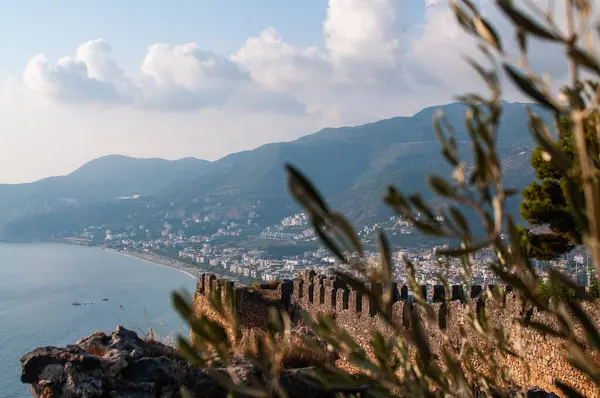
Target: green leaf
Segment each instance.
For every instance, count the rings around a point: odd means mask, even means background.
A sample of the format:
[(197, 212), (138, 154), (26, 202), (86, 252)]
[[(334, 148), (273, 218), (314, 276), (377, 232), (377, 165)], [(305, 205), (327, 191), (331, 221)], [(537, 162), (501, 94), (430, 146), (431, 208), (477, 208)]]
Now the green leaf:
[(412, 212), (410, 208), (410, 204), (401, 192), (397, 191), (395, 187), (389, 185), (387, 194), (384, 199), (385, 202), (392, 207), (397, 214), (401, 216), (406, 217), (412, 218)]
[(468, 32), (474, 32), (475, 28), (471, 17), (461, 8), (453, 1), (451, 0), (450, 5), (453, 10), (459, 24)]
[(600, 382), (600, 374), (597, 367), (591, 359), (587, 356), (579, 345), (574, 343), (570, 343), (568, 350), (571, 356), (568, 362), (573, 366), (585, 374), (594, 382), (598, 385)]
[[(459, 163), (456, 154), (456, 150), (454, 141), (452, 137), (453, 133), (453, 129), (443, 114), (442, 110), (438, 110), (438, 111), (433, 118), (433, 122), (434, 132), (439, 143), (442, 148), (442, 153), (449, 163), (456, 167)], [(450, 137), (450, 143), (446, 138), (446, 137), (443, 131), (442, 122)]]
[(557, 379), (554, 383), (565, 395), (566, 397), (571, 398), (584, 398), (586, 397), (575, 390), (575, 389), (569, 386), (558, 380)]
[[(463, 57), (466, 61), (480, 76), (486, 83), (488, 87), (491, 91), (497, 90), (499, 82), (496, 74), (487, 72), (480, 64), (473, 59), (469, 57)], [(483, 102), (485, 100), (477, 95), (472, 95), (472, 97), (478, 97), (479, 100)], [(462, 102), (468, 103), (469, 101), (465, 98), (461, 98)]]
[[(340, 271), (334, 271), (334, 274), (340, 278), (341, 280), (354, 290), (362, 293), (370, 302), (380, 303), (380, 298), (373, 294), (371, 290), (365, 283), (354, 277), (350, 275), (344, 273)], [(379, 304), (376, 309), (379, 310)]]
[(449, 235), (440, 227), (439, 223), (432, 224), (434, 223), (415, 222), (414, 224), (417, 229), (421, 232), (428, 235), (442, 237), (446, 237)]
[(567, 304), (571, 310), (576, 319), (580, 322), (583, 327), (589, 344), (593, 347), (596, 352), (600, 353), (600, 334), (591, 320), (585, 313), (577, 302), (569, 301)]
[(348, 240), (352, 245), (356, 251), (362, 255), (363, 251), (361, 243), (353, 227), (341, 213), (334, 211), (330, 213), (331, 221), (342, 230)]
[(503, 67), (511, 79), (523, 92), (536, 101), (540, 104), (548, 108), (553, 111), (558, 112), (559, 110), (557, 106), (545, 95), (541, 92), (531, 80), (511, 65), (507, 63), (503, 63)]
[(205, 361), (201, 358), (197, 352), (185, 339), (178, 335), (177, 340), (179, 350), (183, 355), (186, 358), (197, 366), (200, 367), (205, 367), (206, 365)]
[(443, 179), (437, 176), (429, 176), (429, 183), (432, 188), (434, 192), (441, 196), (445, 197), (449, 197), (453, 196), (453, 190), (449, 184)]
[(470, 230), (469, 225), (466, 219), (462, 213), (459, 209), (453, 206), (449, 209), (452, 217), (461, 230), (466, 236), (470, 236)]
[(444, 358), (449, 371), (449, 374), (453, 376), (456, 381), (457, 387), (459, 393), (458, 396), (469, 396), (471, 391), (463, 370), (454, 356), (450, 354), (447, 350), (443, 350)]
[(181, 386), (180, 388), (180, 392), (181, 398), (195, 398), (196, 395), (191, 391), (184, 386)]
[(563, 87), (561, 90), (561, 94), (567, 98), (570, 105), (572, 109), (585, 109), (586, 105), (582, 95), (582, 91), (578, 89), (573, 89), (569, 87)]
[(212, 321), (205, 317), (201, 320), (203, 321), (204, 330), (207, 335), (210, 342), (214, 345), (218, 344), (225, 341), (228, 341), (228, 337), (226, 331), (223, 326), (216, 322)]
[(454, 257), (459, 257), (473, 253), (477, 252), (489, 246), (490, 242), (486, 240), (486, 241), (464, 248), (459, 248), (441, 249), (436, 252), (443, 256)]
[(480, 37), (495, 48), (498, 52), (503, 53), (503, 50), (501, 40), (495, 30), (485, 19), (478, 15), (473, 20), (474, 26), (476, 31)]
[(471, 0), (461, 0), (461, 2), (467, 6), (471, 12), (475, 14), (476, 15), (478, 15), (478, 11), (474, 4), (473, 4)]
[[(340, 343), (345, 343), (345, 352), (353, 352), (359, 355), (365, 356), (365, 352), (357, 342), (351, 337), (347, 331), (339, 327), (332, 318), (322, 314), (317, 314), (317, 319), (314, 323), (308, 314), (308, 319), (307, 324), (314, 328), (316, 334), (325, 341), (338, 349), (341, 349)], [(302, 318), (306, 321), (306, 317)]]
[[(575, 283), (575, 281), (568, 276), (558, 270), (554, 268), (550, 268), (548, 275), (550, 280), (554, 288), (560, 287), (564, 287), (572, 291), (577, 294), (577, 298), (582, 299), (588, 299), (587, 295), (581, 287)], [(583, 292), (578, 294), (577, 292)]]
[(527, 52), (527, 38), (525, 30), (522, 28), (518, 28), (517, 31), (517, 39), (519, 46), (519, 48), (522, 54), (526, 54)]
[(551, 161), (558, 166), (564, 172), (566, 172), (572, 168), (573, 162), (566, 154), (557, 147), (545, 122), (531, 110), (529, 110), (530, 128), (534, 136), (538, 142), (551, 157)]
[(392, 286), (393, 270), (393, 266), (389, 244), (384, 232), (380, 231), (378, 235), (378, 242), (379, 250), (381, 258), (381, 282), (384, 287), (383, 291), (384, 295), (383, 300), (388, 307), (392, 298), (391, 290)]
[(278, 310), (274, 307), (270, 307), (268, 313), (268, 319), (267, 326), (268, 330), (270, 330), (276, 333), (281, 333), (283, 330), (283, 324)]
[(511, 244), (511, 248), (513, 252), (514, 257), (514, 261), (518, 264), (523, 266), (531, 275), (535, 275), (535, 271), (529, 261), (522, 245), (521, 233), (517, 227), (512, 217), (508, 215), (507, 220), (508, 233)]
[(176, 292), (172, 292), (171, 295), (172, 303), (176, 310), (184, 320), (188, 320), (192, 313), (191, 307), (186, 301), (180, 293)]
[(538, 331), (543, 334), (548, 335), (559, 338), (564, 338), (565, 336), (560, 332), (542, 323), (540, 323), (536, 321), (530, 321), (528, 325), (530, 327), (537, 330)]
[(389, 243), (384, 232), (379, 230), (378, 237), (378, 242), (379, 250), (381, 255), (382, 273), (382, 278), (381, 282), (385, 284), (391, 283), (392, 279), (392, 274), (393, 266), (391, 257), (391, 253)]
[(411, 334), (413, 341), (417, 347), (420, 360), (421, 360), (424, 366), (425, 370), (429, 370), (430, 368), (433, 355), (427, 339), (427, 333), (423, 328), (419, 319), (418, 312), (413, 307), (413, 311), (410, 311), (411, 319)]
[(568, 55), (572, 57), (581, 65), (587, 68), (591, 71), (595, 73), (600, 74), (600, 65), (596, 59), (595, 59), (589, 54), (585, 51), (579, 48), (573, 47), (569, 47)]
[(344, 263), (347, 263), (347, 259), (333, 239), (328, 236), (323, 229), (324, 227), (324, 223), (321, 219), (313, 220), (313, 225), (316, 233), (319, 238), (332, 253), (334, 253), (338, 259)]
[(390, 353), (390, 348), (386, 342), (384, 336), (377, 330), (372, 331), (372, 337), (370, 343), (376, 358), (380, 365), (386, 367), (391, 358)]
[(497, 0), (497, 4), (506, 15), (514, 22), (517, 27), (521, 27), (529, 33), (540, 38), (553, 41), (557, 41), (561, 38), (549, 31), (537, 22), (533, 20), (514, 7), (512, 0)]
[(513, 287), (515, 290), (520, 292), (526, 297), (541, 308), (545, 308), (546, 307), (545, 303), (540, 300), (540, 298), (535, 295), (533, 291), (519, 276), (509, 272), (505, 269), (494, 263), (490, 263), (490, 267), (495, 274), (504, 282), (508, 285)]
[(242, 329), (239, 327), (240, 323), (240, 317), (237, 308), (237, 301), (235, 291), (235, 287), (233, 283), (226, 283), (226, 301), (229, 305), (229, 312), (228, 316), (230, 320), (232, 328), (234, 332), (234, 337), (236, 342), (242, 338)]
[(428, 205), (427, 206), (421, 195), (417, 193), (413, 193), (415, 194), (410, 195), (408, 199), (412, 203), (416, 210), (422, 213), (426, 216), (429, 221), (435, 221), (435, 215)]
[(585, 209), (585, 204), (583, 201), (580, 193), (581, 185), (579, 184), (571, 178), (565, 178), (565, 198), (568, 204), (568, 208), (570, 212), (574, 217), (577, 224), (583, 232), (585, 234), (588, 230), (588, 222), (587, 217), (584, 211)]
[(289, 189), (293, 197), (304, 207), (309, 211), (318, 213), (320, 211), (327, 213), (329, 212), (327, 204), (309, 180), (298, 170), (293, 166), (289, 164), (284, 165), (288, 175), (288, 181)]
[(488, 167), (488, 159), (485, 153), (478, 142), (475, 137), (472, 137), (473, 149), (475, 156), (475, 167), (471, 179), (471, 183), (473, 184), (486, 181), (486, 171)]

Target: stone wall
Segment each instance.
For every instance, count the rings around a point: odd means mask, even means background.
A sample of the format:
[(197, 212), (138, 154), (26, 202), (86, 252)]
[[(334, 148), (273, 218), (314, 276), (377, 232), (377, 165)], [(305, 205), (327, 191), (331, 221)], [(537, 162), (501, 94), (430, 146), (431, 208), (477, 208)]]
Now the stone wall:
[[(246, 286), (235, 286), (234, 291), (236, 298), (237, 308), (240, 315), (242, 329), (249, 330), (254, 328), (265, 329), (268, 319), (269, 308), (274, 306), (282, 309), (290, 306), (292, 284), (291, 280), (272, 284), (265, 284), (258, 286), (258, 289)], [(211, 306), (209, 298), (215, 292), (224, 299), (227, 285), (233, 286), (233, 282), (226, 279), (218, 279), (214, 274), (202, 274), (199, 278), (193, 300), (193, 309), (196, 316), (204, 315), (213, 320), (217, 321), (227, 328), (228, 332), (232, 333), (227, 320), (222, 318)], [(191, 341), (194, 342), (195, 336), (191, 333)]]
[[(265, 328), (269, 306), (273, 305), (289, 310), (294, 322), (299, 322), (303, 310), (314, 316), (319, 313), (329, 315), (366, 349), (373, 330), (379, 330), (390, 337), (393, 331), (376, 313), (369, 300), (360, 293), (347, 286), (339, 279), (316, 274), (312, 271), (308, 271), (295, 281), (289, 280), (262, 286), (259, 290), (237, 285), (235, 289), (242, 328)], [(521, 305), (514, 294), (508, 293), (505, 308), (487, 307), (494, 327), (503, 327), (508, 333), (509, 339), (521, 353), (526, 361), (505, 355), (501, 357), (501, 362), (512, 370), (514, 379), (523, 387), (528, 388), (536, 386), (548, 391), (559, 392), (552, 383), (557, 378), (576, 389), (586, 397), (600, 397), (600, 391), (582, 374), (569, 365), (564, 358), (567, 352), (561, 341), (553, 337), (541, 334), (530, 328), (524, 328), (516, 319), (523, 316)], [(443, 345), (448, 343), (457, 350), (461, 343), (460, 327), (465, 324), (467, 318), (486, 306), (484, 290), (492, 287), (475, 285), (467, 293), (463, 286), (452, 286), (451, 291), (447, 293), (443, 286), (422, 286), (423, 292), (433, 303), (438, 322), (432, 322), (424, 316), (419, 316), (434, 352), (440, 352)], [(411, 329), (410, 312), (415, 306), (408, 301), (408, 286), (398, 284), (394, 286), (391, 316), (396, 327), (406, 330)], [(231, 281), (217, 279), (214, 275), (204, 274), (200, 279), (194, 299), (194, 308), (196, 315), (204, 314), (219, 319), (210, 306), (206, 297), (211, 291)], [(596, 325), (600, 326), (600, 302), (587, 302), (582, 305)], [(551, 320), (534, 310), (530, 319), (552, 326)], [(467, 340), (476, 344), (483, 344), (481, 337), (468, 327)], [(486, 364), (474, 363), (475, 367), (482, 372), (487, 372)], [(446, 304), (446, 294), (450, 294), (450, 301)]]

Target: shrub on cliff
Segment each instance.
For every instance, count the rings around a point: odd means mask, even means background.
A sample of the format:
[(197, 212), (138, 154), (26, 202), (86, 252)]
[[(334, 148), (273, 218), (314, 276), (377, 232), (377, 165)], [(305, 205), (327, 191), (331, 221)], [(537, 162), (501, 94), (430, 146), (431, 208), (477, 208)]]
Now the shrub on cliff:
[(597, 274), (595, 269), (592, 267), (588, 267), (589, 283), (589, 294), (592, 298), (596, 299), (600, 298), (600, 287)]
[[(489, 68), (471, 59), (467, 60), (489, 89), (489, 95), (469, 94), (458, 97), (468, 108), (464, 118), (470, 136), (473, 164), (467, 165), (448, 121), (440, 114), (434, 118), (433, 125), (442, 148), (441, 154), (453, 168), (450, 179), (435, 175), (428, 178), (432, 191), (444, 200), (445, 207), (434, 210), (418, 194), (407, 194), (390, 185), (384, 200), (398, 215), (411, 222), (421, 233), (460, 241), (460, 245), (437, 252), (447, 260), (459, 260), (465, 285), (472, 286), (472, 253), (491, 246), (497, 256), (488, 266), (505, 284), (510, 285), (522, 306), (521, 326), (560, 340), (568, 347), (570, 365), (588, 377), (591, 383), (600, 386), (600, 370), (595, 359), (600, 355), (600, 332), (571, 293), (581, 295), (571, 278), (555, 269), (548, 271), (550, 289), (540, 288), (541, 277), (531, 263), (527, 243), (512, 217), (505, 212), (505, 204), (508, 198), (518, 193), (503, 185), (502, 160), (496, 150), (502, 115), (500, 76), (504, 74), (531, 100), (552, 112), (556, 126), (568, 121), (572, 135), (569, 155), (553, 138), (550, 127), (531, 110), (529, 128), (539, 144), (541, 161), (549, 163), (561, 184), (563, 197), (579, 237), (591, 252), (597, 269), (600, 265), (600, 168), (597, 153), (586, 138), (586, 131), (600, 135), (600, 123), (592, 116), (600, 102), (600, 90), (594, 79), (600, 78), (600, 64), (596, 57), (596, 31), (591, 28), (591, 0), (565, 0), (565, 20), (558, 21), (552, 14), (540, 14), (536, 7), (525, 11), (510, 0), (497, 0), (497, 5), (514, 27), (521, 58), (514, 61), (507, 53), (503, 39), (470, 0), (451, 0), (450, 4), (461, 26), (478, 39)], [(342, 261), (362, 276), (358, 279), (340, 271), (339, 277), (373, 303), (382, 321), (394, 332), (392, 338), (375, 331), (371, 337), (369, 350), (364, 349), (330, 318), (322, 315), (310, 320), (312, 330), (347, 361), (359, 369), (360, 378), (352, 378), (343, 370), (331, 368), (314, 376), (316, 380), (334, 388), (367, 386), (369, 396), (506, 396), (511, 386), (518, 385), (503, 359), (510, 357), (530, 366), (508, 334), (506, 325), (494, 325), (490, 309), (505, 306), (506, 293), (498, 287), (485, 293), (487, 302), (467, 317), (459, 329), (462, 339), (458, 347), (449, 343), (433, 348), (422, 322), (441, 322), (417, 283), (414, 264), (404, 258), (407, 282), (414, 296), (414, 304), (407, 305), (405, 314), (410, 330), (393, 323), (389, 316), (392, 299), (392, 261), (386, 237), (382, 232), (378, 238), (380, 257), (378, 267), (367, 266), (367, 261), (349, 264), (350, 254), (361, 256), (364, 250), (351, 224), (339, 213), (331, 209), (305, 175), (291, 165), (286, 165), (290, 191), (309, 216), (317, 236)], [(290, 341), (292, 324), (287, 313), (272, 310), (267, 333), (257, 341), (250, 356), (260, 370), (255, 385), (239, 385), (234, 374), (219, 379), (234, 391), (254, 396), (286, 396), (278, 381), (284, 352)], [(193, 319), (189, 303), (178, 295), (174, 296), (176, 306), (208, 350), (194, 348), (185, 339), (179, 339), (180, 348), (190, 359), (203, 366), (212, 354), (227, 362), (236, 343), (240, 338), (233, 291), (226, 290), (228, 308), (216, 297), (213, 302), (215, 310), (230, 320), (234, 333), (231, 337), (225, 329), (206, 318)], [(549, 83), (534, 72), (527, 61), (528, 40), (533, 37), (564, 48), (569, 68), (569, 81), (556, 96)], [(553, 382), (566, 396), (582, 396), (577, 387), (559, 378)], [(476, 237), (473, 231), (481, 230), (467, 221), (466, 210), (476, 213), (485, 233)], [(537, 322), (534, 313), (545, 315), (550, 323)], [(440, 283), (447, 286), (441, 261)], [(582, 80), (583, 72), (591, 79)]]
[[(563, 175), (557, 163), (546, 160), (548, 155), (543, 146), (538, 146), (532, 154), (531, 163), (540, 182), (534, 181), (522, 191), (521, 214), (531, 225), (548, 227), (551, 232), (543, 232), (523, 231), (523, 238), (530, 257), (546, 260), (551, 260), (573, 249), (576, 244), (581, 244), (581, 230), (572, 216), (572, 212), (569, 208), (572, 202), (567, 200), (567, 180)], [(559, 135), (556, 145), (572, 162), (575, 158), (576, 151), (573, 133), (573, 123), (566, 117), (562, 117), (558, 126)], [(586, 118), (585, 129), (586, 146), (592, 158), (598, 159), (598, 142), (595, 129), (597, 124), (598, 115), (595, 111)], [(581, 202), (583, 198), (583, 193), (580, 189), (577, 202)]]

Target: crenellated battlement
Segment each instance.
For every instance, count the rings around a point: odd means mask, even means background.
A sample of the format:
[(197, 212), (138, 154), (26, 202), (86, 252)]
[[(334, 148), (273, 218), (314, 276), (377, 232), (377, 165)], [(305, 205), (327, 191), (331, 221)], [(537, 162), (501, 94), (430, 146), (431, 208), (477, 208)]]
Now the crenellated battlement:
[[(533, 329), (523, 328), (517, 319), (526, 316), (533, 321), (555, 327), (555, 320), (536, 310), (524, 314), (522, 305), (509, 287), (505, 288), (505, 303), (500, 307), (486, 300), (486, 292), (494, 286), (472, 285), (469, 292), (464, 285), (453, 285), (448, 292), (442, 285), (430, 286), (421, 286), (423, 296), (428, 298), (436, 315), (433, 319), (420, 313), (410, 299), (410, 289), (404, 284), (395, 284), (393, 288), (391, 314), (392, 321), (396, 328), (411, 330), (412, 312), (417, 310), (417, 317), (429, 340), (434, 353), (441, 354), (441, 348), (449, 345), (455, 349), (464, 344), (465, 337), (461, 332), (467, 319), (485, 309), (489, 315), (490, 327), (503, 329), (515, 344), (525, 350), (522, 354), (527, 362), (499, 353), (502, 363), (511, 369), (517, 380), (524, 387), (538, 386), (548, 391), (558, 392), (553, 382), (557, 377), (578, 389), (585, 396), (600, 397), (600, 391), (584, 375), (568, 365), (565, 359), (566, 350), (562, 342), (554, 337), (543, 335)], [(207, 298), (211, 292), (221, 292), (223, 299), (226, 285), (233, 285), (242, 328), (249, 331), (255, 328), (266, 329), (269, 308), (273, 306), (289, 311), (294, 323), (300, 322), (303, 311), (311, 315), (324, 314), (329, 316), (364, 348), (368, 350), (372, 332), (376, 330), (389, 337), (395, 335), (395, 331), (376, 313), (375, 308), (366, 296), (347, 285), (339, 278), (317, 274), (313, 271), (305, 271), (296, 280), (286, 280), (253, 287), (237, 285), (226, 279), (221, 279), (211, 274), (203, 274), (199, 280), (194, 298), (194, 311), (196, 315), (204, 315), (228, 325), (212, 308)], [(582, 307), (596, 325), (600, 325), (600, 304), (596, 302), (582, 302)], [(475, 345), (482, 343), (481, 336), (472, 330), (468, 330), (466, 340)], [(488, 365), (471, 360), (476, 369), (485, 373)], [(380, 286), (371, 286), (373, 293), (379, 293)]]
[(230, 280), (216, 277), (214, 274), (202, 274), (199, 279), (194, 297), (194, 310), (197, 315), (203, 314), (218, 320), (223, 321), (220, 317), (212, 308), (208, 300), (212, 292), (224, 299), (227, 286), (233, 287), (242, 327), (251, 328), (257, 327), (262, 329), (266, 326), (269, 308), (273, 306), (286, 309), (290, 306), (292, 291), (292, 285), (291, 281), (286, 281), (260, 285), (258, 289), (252, 287), (236, 285)]
[[(312, 270), (304, 271), (296, 280), (286, 280), (260, 285), (256, 288), (245, 286), (235, 286), (231, 280), (217, 278), (214, 274), (202, 274), (198, 282), (195, 300), (198, 306), (202, 305), (203, 313), (207, 311), (205, 300), (211, 292), (218, 291), (224, 295), (226, 285), (234, 286), (242, 326), (259, 327), (265, 324), (269, 306), (275, 306), (289, 311), (297, 322), (304, 310), (313, 316), (320, 312), (334, 318), (342, 317), (350, 323), (352, 319), (360, 320), (376, 317), (376, 309), (374, 304), (360, 292), (347, 285), (341, 278), (322, 275), (318, 275)], [(466, 292), (465, 286), (457, 285), (451, 287), (451, 291), (447, 292), (443, 285), (427, 286), (423, 285), (421, 294), (434, 303), (446, 302), (446, 296), (452, 301), (465, 302), (469, 299), (478, 297), (493, 285), (484, 286), (478, 285), (471, 286), (470, 292)], [(405, 303), (409, 303), (409, 287), (403, 284), (394, 284), (392, 290), (392, 318), (406, 325)], [(381, 294), (381, 286), (371, 286), (372, 291), (377, 294)]]

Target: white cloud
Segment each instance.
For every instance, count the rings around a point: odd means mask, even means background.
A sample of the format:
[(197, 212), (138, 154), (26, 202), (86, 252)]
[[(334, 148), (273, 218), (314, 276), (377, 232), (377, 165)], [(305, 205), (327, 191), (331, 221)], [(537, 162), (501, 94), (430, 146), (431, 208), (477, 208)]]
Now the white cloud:
[(231, 59), (247, 70), (253, 79), (265, 87), (278, 91), (290, 91), (301, 89), (304, 85), (331, 79), (333, 71), (326, 55), (315, 47), (301, 49), (284, 42), (282, 38), (276, 30), (271, 27), (261, 32), (258, 37), (249, 38), (237, 52), (232, 55)]
[(419, 33), (411, 42), (407, 54), (408, 62), (416, 66), (414, 77), (421, 84), (426, 85), (431, 84), (438, 90), (455, 90), (463, 85), (466, 79), (472, 81), (473, 75), (469, 73), (462, 55), (469, 53), (473, 55), (476, 41), (464, 32), (458, 24), (453, 12), (446, 6), (437, 5), (426, 8), (424, 24), (420, 28)]
[(326, 20), (324, 24), (324, 34), (327, 48), (334, 62), (339, 63), (350, 60), (363, 60), (367, 59), (371, 62), (387, 64), (391, 66), (395, 64), (400, 43), (402, 28), (398, 14), (400, 10), (399, 2), (392, 0), (373, 0), (369, 1), (359, 0), (330, 0)]
[(198, 91), (225, 86), (240, 81), (248, 81), (248, 75), (234, 63), (219, 55), (202, 51), (195, 43), (191, 43), (175, 46), (162, 43), (151, 45), (142, 63), (141, 69), (144, 76), (150, 77), (158, 87), (170, 87), (175, 86), (184, 88), (190, 91)]
[[(81, 44), (72, 55), (51, 63), (43, 54), (33, 57), (26, 66), (21, 82), (28, 93), (48, 100), (43, 108), (32, 109), (28, 97), (16, 112), (0, 111), (0, 124), (17, 126), (15, 132), (35, 128), (58, 142), (68, 139), (77, 149), (79, 163), (89, 157), (114, 152), (123, 152), (138, 156), (161, 156), (172, 157), (197, 156), (212, 159), (233, 151), (251, 148), (267, 142), (292, 139), (323, 127), (363, 123), (383, 118), (414, 113), (424, 107), (450, 102), (455, 94), (479, 89), (479, 80), (462, 59), (463, 54), (476, 54), (475, 41), (462, 31), (448, 7), (448, 0), (425, 0), (423, 19), (415, 19), (408, 9), (413, 3), (406, 0), (329, 0), (323, 31), (324, 47), (311, 46), (301, 47), (288, 42), (273, 27), (247, 39), (234, 54), (217, 54), (203, 50), (195, 43), (177, 44), (157, 43), (149, 47), (137, 70), (124, 70), (113, 56), (109, 44), (100, 39)], [(492, 2), (479, 1), (487, 18), (499, 28), (511, 53), (516, 49), (512, 31)], [(564, 65), (544, 63), (554, 49), (532, 42), (531, 62), (550, 71), (555, 80), (564, 75)], [(37, 111), (46, 115), (46, 124), (36, 124), (38, 119), (19, 122), (18, 115), (34, 115)], [(508, 98), (521, 99), (513, 88), (507, 87)], [(111, 106), (99, 108), (96, 104), (107, 104)], [(75, 110), (72, 104), (84, 104)]]
[(128, 90), (126, 77), (124, 71), (120, 69), (115, 61), (111, 57), (112, 50), (108, 43), (100, 39), (96, 39), (85, 43), (79, 46), (76, 51), (74, 59), (84, 64), (87, 68), (87, 76), (92, 79), (112, 84), (119, 92), (125, 92)]
[(173, 46), (162, 42), (152, 45), (141, 63), (140, 72), (137, 76), (127, 76), (112, 58), (110, 46), (100, 38), (80, 45), (73, 56), (63, 57), (52, 67), (44, 55), (37, 55), (30, 60), (23, 74), (24, 86), (50, 100), (69, 103), (95, 102), (127, 105), (142, 109), (190, 111), (208, 107), (221, 107), (230, 104), (237, 108), (247, 107), (253, 110), (293, 113), (303, 112), (303, 105), (292, 98), (286, 98), (280, 93), (272, 93), (252, 82), (249, 73), (232, 60), (217, 54), (203, 51), (194, 43)]
[(118, 101), (122, 99), (115, 87), (110, 83), (90, 76), (88, 65), (80, 59), (73, 57), (65, 57), (59, 60), (55, 66), (51, 66), (45, 56), (41, 54), (32, 58), (27, 65), (23, 75), (24, 84), (32, 91), (39, 93), (56, 100), (72, 103), (76, 102), (99, 101)]
[[(214, 107), (221, 109), (233, 107), (250, 111), (318, 114), (334, 123), (358, 122), (414, 111), (427, 104), (448, 101), (453, 93), (479, 87), (461, 55), (474, 53), (475, 41), (461, 30), (448, 6), (448, 0), (425, 0), (424, 21), (416, 23), (407, 17), (408, 3), (402, 0), (329, 0), (323, 31), (325, 48), (295, 46), (289, 43), (273, 28), (264, 29), (258, 36), (249, 38), (232, 55), (221, 55), (201, 50), (195, 42), (178, 45), (159, 43), (150, 46), (137, 71), (127, 76), (112, 57), (110, 45), (99, 39), (84, 43), (77, 48), (74, 56), (64, 57), (53, 65), (42, 55), (31, 58), (23, 76), (25, 86), (47, 98), (61, 102), (102, 102), (124, 105), (142, 109), (190, 111)], [(491, 1), (479, 1), (482, 11), (504, 34), (509, 51), (515, 52), (516, 46), (510, 26)], [(531, 63), (550, 69), (551, 76), (558, 77), (564, 74), (565, 66), (557, 63), (549, 65), (545, 62), (550, 51), (561, 51), (537, 44), (531, 48)], [(545, 0), (534, 0), (541, 5)]]
[[(461, 57), (464, 53), (473, 53), (476, 42), (462, 31), (449, 8), (447, 0), (427, 0), (423, 23), (415, 24), (406, 17), (407, 4), (401, 0), (330, 0), (322, 31), (326, 48), (298, 47), (286, 42), (274, 28), (267, 28), (257, 36), (248, 38), (239, 50), (229, 56), (204, 51), (194, 43), (177, 45), (158, 43), (150, 46), (137, 74), (126, 75), (111, 56), (111, 46), (99, 39), (79, 45), (73, 57), (64, 57), (52, 66), (42, 54), (32, 58), (23, 75), (24, 86), (48, 98), (61, 102), (102, 102), (127, 105), (142, 109), (191, 111), (212, 107), (223, 109), (230, 107), (252, 111), (319, 115), (332, 123), (356, 123), (413, 111), (427, 104), (447, 101), (455, 91), (475, 87), (472, 74)], [(482, 11), (496, 24), (504, 19), (489, 2), (481, 2)], [(539, 46), (532, 49), (532, 63), (545, 58), (546, 50), (540, 51)], [(564, 67), (552, 66), (553, 75), (560, 75)], [(501, 30), (513, 36), (505, 21)]]

